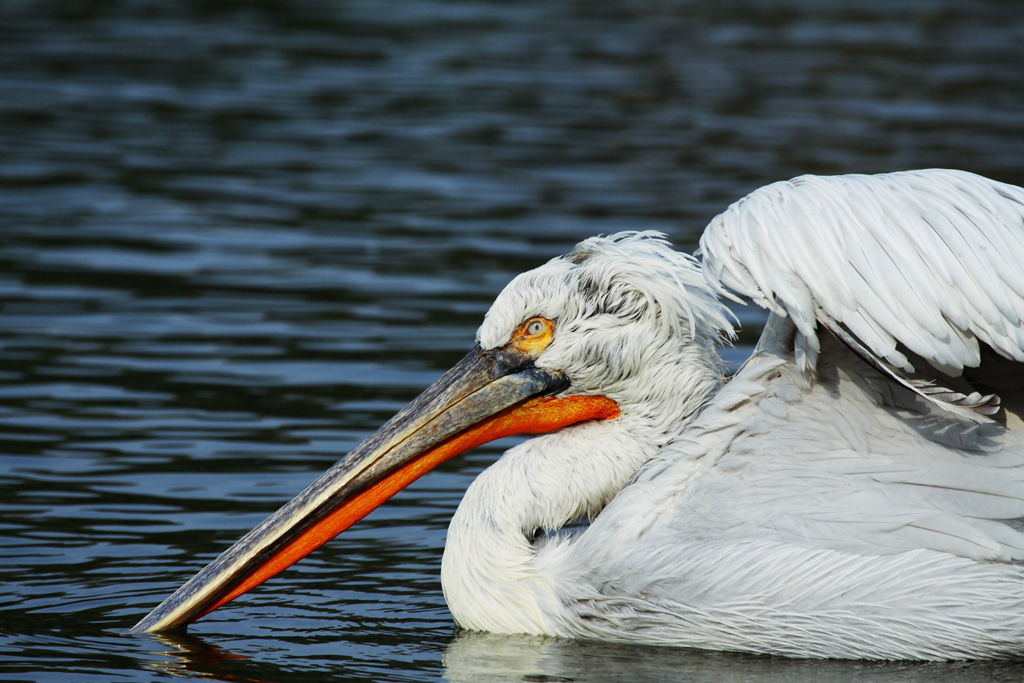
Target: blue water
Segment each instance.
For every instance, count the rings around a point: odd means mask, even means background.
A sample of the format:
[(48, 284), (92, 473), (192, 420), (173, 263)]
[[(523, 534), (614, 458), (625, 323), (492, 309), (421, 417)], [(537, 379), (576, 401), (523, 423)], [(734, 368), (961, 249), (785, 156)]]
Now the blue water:
[[(904, 665), (805, 662), (455, 632), (439, 589), (439, 561), (448, 519), (468, 483), (503, 447), (493, 444), (443, 466), (301, 564), (172, 639), (122, 633), (216, 554), (312, 480), (466, 352), (489, 301), (512, 276), (567, 250), (586, 235), (638, 228), (663, 230), (683, 249), (692, 249), (704, 224), (733, 200), (768, 182), (797, 175), (954, 166), (1024, 185), (1024, 5), (1014, 2), (514, 2), (205, 2), (6, 0), (0, 4), (0, 681), (170, 681), (191, 677), (230, 681), (958, 680), (964, 677), (1019, 680), (1024, 672), (1016, 664)], [(737, 308), (746, 330), (727, 360), (738, 363), (756, 338), (761, 314)]]

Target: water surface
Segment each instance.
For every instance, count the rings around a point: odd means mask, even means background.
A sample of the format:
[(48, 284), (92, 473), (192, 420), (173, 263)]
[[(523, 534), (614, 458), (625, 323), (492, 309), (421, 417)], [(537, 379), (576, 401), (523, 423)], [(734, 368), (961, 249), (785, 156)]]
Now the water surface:
[[(1017, 665), (897, 665), (807, 662), (455, 632), (437, 578), (447, 521), (468, 483), (503, 447), (493, 444), (445, 465), (295, 568), (174, 638), (125, 636), (121, 633), (222, 549), (296, 493), (462, 355), (491, 299), (513, 275), (565, 251), (585, 236), (625, 229), (662, 229), (682, 249), (692, 249), (703, 225), (730, 202), (762, 184), (804, 173), (870, 172), (949, 165), (1024, 184), (1024, 8), (1014, 2), (674, 2), (193, 2), (4, 0), (0, 13), (0, 681), (167, 681), (190, 677), (235, 681), (410, 680), (948, 680), (969, 675), (1019, 681)], [(761, 314), (737, 308), (746, 329), (729, 362), (741, 360), (756, 337)]]

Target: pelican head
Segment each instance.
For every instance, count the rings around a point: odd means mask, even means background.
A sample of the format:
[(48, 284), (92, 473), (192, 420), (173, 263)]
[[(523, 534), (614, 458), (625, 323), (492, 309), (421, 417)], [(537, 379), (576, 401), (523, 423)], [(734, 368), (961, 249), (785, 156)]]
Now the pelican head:
[[(674, 251), (659, 232), (630, 232), (584, 240), (572, 252), (515, 278), (501, 293), (485, 317), (472, 350), (424, 392), (279, 511), (260, 524), (175, 592), (131, 630), (138, 632), (159, 631), (187, 625), (286, 568), (344, 530), (434, 466), (472, 447), (504, 436), (570, 430), (592, 421), (615, 421), (638, 433), (671, 435), (671, 426), (702, 403), (722, 380), (714, 346), (733, 334), (727, 313), (692, 257)], [(614, 489), (622, 485), (632, 468), (602, 486)]]

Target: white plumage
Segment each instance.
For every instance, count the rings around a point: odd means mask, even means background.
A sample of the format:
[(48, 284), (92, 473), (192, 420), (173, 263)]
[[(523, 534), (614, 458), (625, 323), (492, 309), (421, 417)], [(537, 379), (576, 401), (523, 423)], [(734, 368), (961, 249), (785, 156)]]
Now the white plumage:
[[(620, 404), (621, 418), (565, 428), (514, 447), (472, 485), (452, 522), (442, 569), (445, 593), (457, 622), (472, 629), (561, 635), (798, 656), (937, 659), (1024, 655), (1024, 447), (1021, 432), (1003, 427), (1006, 409), (989, 418), (977, 396), (997, 389), (1007, 405), (1018, 400), (1024, 341), (1024, 191), (963, 172), (935, 170), (875, 176), (805, 177), (764, 187), (731, 207), (711, 223), (702, 240), (703, 269), (649, 232), (586, 240), (571, 254), (519, 277), (499, 296), (478, 334), (483, 348), (503, 345), (520, 322), (538, 314), (557, 321), (555, 341), (535, 362), (567, 373), (571, 393), (606, 395)], [(773, 311), (755, 354), (726, 384), (712, 346), (732, 331), (714, 294), (723, 286)], [(597, 517), (577, 533), (549, 534), (582, 516)], [(979, 387), (970, 372), (981, 364), (980, 377), (999, 380)]]

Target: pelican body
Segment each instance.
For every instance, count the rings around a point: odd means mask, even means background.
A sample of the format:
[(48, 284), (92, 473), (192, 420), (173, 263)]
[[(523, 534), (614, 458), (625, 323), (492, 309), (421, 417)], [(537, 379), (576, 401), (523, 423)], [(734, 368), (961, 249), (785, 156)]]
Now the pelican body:
[[(515, 278), (496, 299), (465, 358), (361, 445), (174, 593), (133, 629), (136, 633), (183, 627), (301, 559), (438, 463), (481, 443), (513, 433), (539, 435), (509, 450), (473, 482), (452, 519), (442, 563), (442, 586), (455, 621), (463, 628), (806, 657), (930, 660), (1024, 656), (1024, 380), (1024, 190), (960, 171), (927, 170), (872, 176), (803, 177), (766, 186), (732, 205), (707, 226), (698, 258), (675, 252), (658, 232), (624, 233), (582, 241), (571, 253)], [(751, 300), (771, 313), (753, 355), (728, 379), (715, 349), (735, 334), (723, 297)]]

